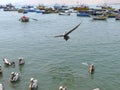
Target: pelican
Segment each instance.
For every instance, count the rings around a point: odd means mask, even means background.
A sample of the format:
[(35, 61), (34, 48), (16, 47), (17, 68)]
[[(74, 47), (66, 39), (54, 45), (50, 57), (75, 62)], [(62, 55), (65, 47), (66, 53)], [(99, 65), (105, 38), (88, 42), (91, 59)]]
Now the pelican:
[(5, 58), (3, 60), (5, 65), (11, 66), (9, 65), (11, 65), (11, 61), (10, 63), (9, 60)]
[(37, 90), (38, 88), (38, 83), (37, 79), (31, 78), (30, 81), (29, 89), (32, 90)]
[(19, 58), (19, 65), (24, 65), (25, 61), (24, 62), (23, 58)]
[(66, 34), (54, 36), (55, 37), (64, 37), (64, 38), (67, 42), (68, 38), (69, 40), (70, 38), (68, 35), (77, 28), (78, 28), (81, 23), (79, 23), (79, 24), (69, 31), (67, 32), (64, 33)]
[(14, 72), (11, 72), (10, 78), (9, 78), (11, 82), (15, 82), (19, 80), (19, 74)]

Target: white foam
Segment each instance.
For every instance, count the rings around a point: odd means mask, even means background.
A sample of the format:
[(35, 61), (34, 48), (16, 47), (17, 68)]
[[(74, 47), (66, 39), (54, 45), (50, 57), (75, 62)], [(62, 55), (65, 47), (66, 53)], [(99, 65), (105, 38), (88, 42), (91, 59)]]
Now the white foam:
[(98, 88), (94, 88), (96, 89), (92, 89), (95, 90), (101, 90)]
[(83, 62), (82, 64), (88, 66), (88, 63)]

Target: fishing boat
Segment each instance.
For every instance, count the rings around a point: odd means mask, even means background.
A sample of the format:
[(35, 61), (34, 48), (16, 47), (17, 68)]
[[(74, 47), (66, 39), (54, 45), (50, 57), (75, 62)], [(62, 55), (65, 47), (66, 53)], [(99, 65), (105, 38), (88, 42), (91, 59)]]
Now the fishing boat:
[(19, 80), (19, 73), (12, 72), (9, 79), (10, 79), (10, 82), (15, 82)]
[(29, 22), (29, 18), (25, 16), (24, 16), (20, 18), (20, 21), (23, 22)]
[(29, 11), (25, 9), (23, 12), (23, 14), (27, 14), (28, 12)]
[(24, 9), (18, 9), (18, 13), (23, 13), (24, 11)]
[(75, 7), (72, 8), (77, 11), (89, 10), (90, 9), (89, 6), (85, 5), (79, 5)]
[(107, 16), (99, 15), (101, 16), (92, 16), (92, 19), (95, 20), (107, 20)]
[(69, 16), (70, 14), (70, 12), (59, 12), (59, 15), (64, 15)]
[(29, 89), (32, 90), (37, 90), (38, 88), (38, 83), (37, 79), (31, 78), (30, 81)]
[(118, 14), (115, 16), (115, 20), (120, 20), (120, 14)]
[(10, 3), (10, 4), (5, 5), (5, 8), (4, 6), (3, 11), (17, 11), (18, 10), (15, 6)]
[(77, 16), (84, 17), (90, 17), (90, 12), (88, 11), (79, 11), (77, 14)]
[(116, 14), (115, 12), (108, 12), (107, 14), (108, 18), (115, 18)]
[(42, 13), (42, 10), (36, 9), (35, 12), (38, 13)]

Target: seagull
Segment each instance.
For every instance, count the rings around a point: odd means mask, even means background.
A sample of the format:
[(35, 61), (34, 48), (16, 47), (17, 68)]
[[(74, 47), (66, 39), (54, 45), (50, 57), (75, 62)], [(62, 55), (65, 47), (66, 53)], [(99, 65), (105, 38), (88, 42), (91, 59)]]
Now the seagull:
[(73, 31), (78, 28), (81, 23), (79, 23), (79, 24), (69, 31), (64, 33), (63, 35), (58, 35), (53, 37), (63, 37), (66, 41), (71, 38), (68, 36), (72, 31)]

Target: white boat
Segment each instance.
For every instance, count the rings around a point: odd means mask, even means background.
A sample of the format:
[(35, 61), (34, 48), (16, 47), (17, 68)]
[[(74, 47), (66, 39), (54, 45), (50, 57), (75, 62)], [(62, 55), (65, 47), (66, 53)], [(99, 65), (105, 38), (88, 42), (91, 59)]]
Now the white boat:
[(19, 73), (12, 72), (10, 76), (10, 82), (15, 82), (19, 80)]
[(4, 86), (1, 82), (0, 85), (0, 90), (4, 90)]
[(64, 15), (69, 16), (70, 14), (70, 12), (59, 12), (59, 15)]
[(32, 90), (37, 90), (38, 88), (38, 83), (37, 79), (31, 78), (30, 81), (29, 89)]

